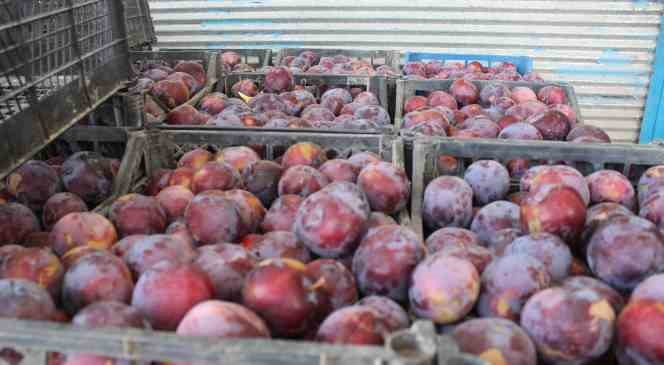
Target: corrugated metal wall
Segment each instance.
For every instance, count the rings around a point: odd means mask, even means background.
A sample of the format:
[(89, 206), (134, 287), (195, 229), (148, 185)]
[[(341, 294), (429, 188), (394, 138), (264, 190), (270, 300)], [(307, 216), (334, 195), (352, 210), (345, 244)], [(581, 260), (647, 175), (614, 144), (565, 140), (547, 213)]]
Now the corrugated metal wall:
[(535, 70), (548, 80), (563, 80), (571, 82), (575, 87), (585, 120), (589, 123), (607, 129), (615, 141), (634, 142), (638, 139), (639, 127), (643, 112), (663, 7), (658, 2), (641, 0), (627, 1), (596, 1), (582, 0), (560, 1), (390, 0), (365, 1), (361, 0), (310, 1), (298, 0), (210, 0), (204, 1), (150, 0), (158, 41), (160, 48), (273, 48), (296, 47), (422, 50), (440, 50), (457, 53), (486, 53), (510, 55), (527, 55), (533, 57)]

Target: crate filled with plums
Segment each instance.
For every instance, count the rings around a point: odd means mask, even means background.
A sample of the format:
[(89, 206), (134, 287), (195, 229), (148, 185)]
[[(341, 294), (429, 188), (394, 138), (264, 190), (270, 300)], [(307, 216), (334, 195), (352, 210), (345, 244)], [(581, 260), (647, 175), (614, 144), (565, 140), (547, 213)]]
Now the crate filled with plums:
[(226, 75), (218, 82), (217, 91), (203, 97), (198, 105), (183, 105), (169, 112), (165, 121), (168, 127), (185, 128), (200, 126), (208, 129), (231, 128), (250, 128), (257, 131), (280, 130), (300, 130), (348, 133), (366, 133), (393, 134), (392, 119), (388, 112), (387, 82), (385, 78), (369, 76), (323, 75), (310, 75), (294, 74), (285, 67), (271, 67), (263, 73), (234, 73)]
[(273, 66), (284, 66), (290, 68), (293, 73), (324, 74), (368, 75), (385, 76), (398, 76), (400, 57), (400, 51), (376, 50), (327, 49), (304, 49), (288, 48), (279, 50), (273, 62)]
[(469, 80), (521, 81), (528, 82), (543, 82), (542, 78), (537, 73), (532, 71), (532, 61), (529, 57), (521, 56), (478, 55), (446, 54), (442, 53), (410, 52), (406, 54), (406, 61), (401, 69), (402, 74), (406, 80), (444, 80), (462, 78)]
[(260, 72), (264, 70), (264, 68), (271, 65), (272, 53), (272, 49), (225, 49), (217, 51), (217, 59), (216, 63), (217, 67), (217, 72), (218, 78), (226, 74), (238, 72), (244, 73), (255, 72)]
[[(664, 328), (662, 305), (664, 283), (664, 239), (664, 196), (660, 193), (664, 184), (664, 150), (658, 145), (581, 144), (550, 141), (507, 141), (503, 140), (431, 138), (414, 140), (412, 212), (413, 224), (423, 236), (428, 255), (412, 275), (410, 300), (421, 304), (421, 314), (439, 325), (443, 332), (452, 334), (462, 351), (482, 356), (493, 350), (491, 359), (502, 358), (507, 363), (537, 364), (536, 359), (549, 363), (606, 364), (654, 364), (662, 362), (662, 341), (658, 337)], [(518, 171), (509, 168), (516, 164), (526, 167)]]
[(200, 51), (136, 51), (130, 53), (130, 61), (133, 73), (133, 78), (124, 90), (117, 94), (125, 108), (122, 114), (123, 125), (138, 127), (151, 124), (157, 124), (163, 121), (169, 111), (181, 105), (196, 105), (202, 97), (211, 91), (217, 80), (217, 56), (214, 52)]
[[(4, 253), (0, 294), (3, 317), (71, 323), (61, 329), (80, 335), (58, 338), (60, 347), (49, 347), (53, 337), (33, 340), (64, 363), (106, 363), (128, 358), (183, 363), (225, 361), (241, 356), (245, 363), (267, 363), (286, 356), (288, 363), (327, 363), (335, 358), (342, 363), (402, 363), (414, 357), (428, 364), (446, 340), (439, 341), (430, 320), (418, 325), (429, 329), (427, 333), (408, 330), (422, 314), (411, 314), (421, 303), (409, 300), (412, 273), (426, 254), (423, 243), (411, 226), (407, 207), (410, 200), (410, 180), (403, 167), (402, 140), (375, 134), (285, 133), (255, 133), (219, 131), (176, 131), (158, 129), (131, 133), (129, 145), (143, 146), (131, 158), (126, 156), (122, 163), (139, 171), (120, 183), (130, 189), (95, 212), (72, 212), (56, 220), (39, 255), (46, 257), (35, 264), (21, 265), (19, 260), (30, 260), (38, 254), (19, 244)], [(11, 350), (21, 334), (30, 332), (31, 324), (22, 324), (10, 333), (0, 333), (0, 343)], [(54, 334), (54, 324), (44, 324), (43, 334)], [(460, 355), (452, 345), (443, 356)], [(214, 351), (198, 351), (208, 340)], [(88, 339), (106, 339), (94, 342), (80, 339), (83, 328)]]
[[(583, 124), (574, 90), (570, 85), (563, 83), (539, 82), (481, 81), (458, 78), (453, 80), (431, 80), (421, 81), (401, 80), (397, 82), (395, 125), (402, 135), (410, 137), (424, 136), (472, 139), (550, 140), (580, 143), (610, 143), (608, 135), (598, 128)], [(596, 135), (579, 138), (579, 131), (589, 129), (596, 131)]]

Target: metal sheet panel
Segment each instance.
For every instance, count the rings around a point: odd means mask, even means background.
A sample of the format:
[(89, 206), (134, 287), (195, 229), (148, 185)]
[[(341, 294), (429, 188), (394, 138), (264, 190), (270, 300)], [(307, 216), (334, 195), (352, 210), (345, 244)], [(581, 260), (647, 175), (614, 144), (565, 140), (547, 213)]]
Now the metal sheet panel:
[(587, 0), (557, 1), (524, 0), (520, 1), (436, 0), (346, 0), (324, 1), (284, 0), (215, 0), (199, 1), (151, 0), (150, 4), (158, 39), (158, 46), (162, 48), (280, 48), (289, 47), (387, 49), (511, 55), (526, 55), (533, 58), (535, 70), (548, 80), (568, 81), (575, 87), (584, 118), (589, 123), (605, 128), (614, 140), (621, 142), (637, 142), (651, 73), (663, 5), (655, 1), (636, 0), (630, 1), (591, 1)]

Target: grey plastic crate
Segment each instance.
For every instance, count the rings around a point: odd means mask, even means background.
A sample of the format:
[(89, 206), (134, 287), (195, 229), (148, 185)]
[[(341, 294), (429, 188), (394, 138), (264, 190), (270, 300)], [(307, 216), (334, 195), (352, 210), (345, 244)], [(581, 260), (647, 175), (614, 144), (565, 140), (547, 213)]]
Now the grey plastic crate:
[(437, 336), (430, 322), (417, 322), (409, 329), (394, 333), (388, 338), (384, 347), (374, 346), (349, 346), (270, 339), (226, 339), (199, 337), (184, 337), (165, 332), (127, 329), (89, 329), (48, 322), (0, 319), (0, 346), (11, 348), (24, 355), (22, 364), (37, 365), (46, 365), (49, 357), (56, 353), (82, 353), (93, 354), (131, 361), (151, 361), (171, 363), (257, 365), (419, 365), (486, 365), (481, 359), (459, 353), (458, 349), (449, 336)]
[(51, 140), (82, 118), (118, 90), (129, 77), (129, 69), (123, 6), (121, 2), (110, 0), (64, 0), (52, 1), (30, 0), (0, 0), (0, 138), (5, 142), (0, 145), (0, 172), (5, 173), (19, 165), (29, 156), (37, 152)]
[(127, 41), (130, 49), (139, 49), (144, 47), (148, 47), (152, 44), (156, 42), (156, 37), (150, 12), (149, 5), (147, 0), (123, 0), (125, 11), (125, 18), (127, 33)]
[[(396, 84), (395, 117), (395, 127), (399, 130), (401, 129), (404, 115), (403, 110), (404, 104), (407, 99), (421, 92), (426, 92), (438, 90), (448, 91), (454, 80), (399, 80)], [(571, 106), (576, 113), (578, 123), (583, 123), (583, 121), (574, 89), (571, 85), (561, 82), (525, 82), (499, 81), (491, 80), (487, 81), (481, 80), (475, 80), (471, 81), (481, 90), (486, 85), (498, 83), (503, 84), (510, 88), (521, 86), (532, 88), (536, 94), (542, 88), (546, 86), (559, 86), (565, 90), (569, 105)]]
[[(423, 225), (421, 212), (424, 192), (428, 183), (440, 175), (437, 165), (437, 158), (442, 155), (454, 157), (457, 161), (457, 169), (452, 174), (462, 177), (467, 167), (476, 160), (489, 159), (504, 162), (517, 159), (558, 163), (562, 161), (580, 171), (584, 176), (601, 169), (611, 169), (623, 173), (635, 186), (643, 172), (649, 167), (664, 163), (664, 147), (655, 144), (644, 145), (610, 144), (600, 143), (584, 144), (553, 141), (498, 140), (476, 139), (465, 140), (446, 138), (419, 138), (414, 140), (410, 164), (412, 171), (412, 191), (411, 200), (412, 226), (422, 235)], [(518, 179), (512, 179), (513, 188), (518, 187)]]
[[(367, 76), (333, 75), (325, 75), (293, 74), (295, 85), (325, 87), (340, 87), (349, 88), (353, 86), (357, 86), (361, 87), (377, 96), (381, 106), (389, 113), (390, 99), (388, 93), (388, 81), (385, 77)], [(216, 90), (228, 95), (232, 95), (231, 91), (232, 85), (241, 80), (248, 79), (254, 81), (260, 90), (265, 78), (265, 73), (232, 73), (221, 78), (217, 84)], [(359, 130), (341, 130), (305, 129), (309, 132), (336, 133), (358, 133), (362, 134), (366, 133), (393, 134), (394, 130), (392, 124), (379, 129), (367, 131)], [(260, 128), (256, 128), (251, 130), (259, 131), (264, 130)], [(313, 95), (318, 99), (322, 95)], [(393, 115), (389, 116), (393, 121)]]

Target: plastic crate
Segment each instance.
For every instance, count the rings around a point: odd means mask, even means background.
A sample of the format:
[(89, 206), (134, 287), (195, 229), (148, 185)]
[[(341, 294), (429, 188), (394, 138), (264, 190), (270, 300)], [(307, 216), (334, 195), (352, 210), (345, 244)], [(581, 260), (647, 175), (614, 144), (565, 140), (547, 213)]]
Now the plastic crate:
[(272, 54), (272, 49), (222, 49), (217, 52), (218, 57), (217, 60), (217, 77), (220, 78), (224, 75), (230, 73), (224, 67), (224, 65), (221, 59), (221, 54), (228, 51), (232, 51), (240, 55), (241, 63), (250, 65), (257, 71), (262, 68), (270, 65)]
[(156, 38), (152, 20), (150, 13), (149, 5), (147, 0), (122, 0), (125, 8), (125, 18), (127, 33), (127, 41), (130, 49), (136, 49), (148, 46), (156, 42)]
[(25, 356), (22, 363), (33, 365), (46, 365), (50, 354), (58, 352), (75, 353), (90, 353), (128, 360), (169, 363), (256, 365), (319, 365), (342, 364), (365, 365), (428, 365), (434, 363), (442, 365), (485, 365), (483, 360), (459, 353), (454, 341), (448, 336), (437, 336), (433, 327), (429, 322), (417, 322), (408, 330), (404, 330), (391, 335), (384, 346), (349, 346), (270, 339), (228, 339), (197, 337), (183, 337), (172, 333), (126, 329), (90, 329), (46, 322), (0, 319), (0, 345), (16, 349)]
[[(333, 75), (325, 75), (293, 74), (295, 85), (314, 86), (317, 91), (313, 95), (319, 99), (321, 95), (320, 91), (321, 87), (326, 88), (338, 87), (349, 88), (354, 86), (361, 87), (377, 96), (381, 106), (389, 113), (390, 101), (388, 94), (388, 81), (385, 77), (365, 76)], [(221, 78), (217, 84), (216, 90), (227, 95), (232, 95), (231, 89), (234, 84), (241, 80), (248, 79), (254, 81), (260, 90), (265, 78), (265, 73), (233, 73)], [(358, 133), (362, 134), (369, 133), (392, 134), (394, 130), (392, 125), (373, 130), (352, 130), (330, 129), (302, 129), (310, 132), (333, 133)], [(202, 126), (198, 128), (219, 129), (225, 129), (227, 128)], [(294, 129), (269, 129), (272, 131), (291, 131)], [(258, 128), (252, 128), (253, 131), (267, 131), (268, 129)], [(390, 120), (394, 120), (393, 115), (390, 115)], [(191, 126), (183, 126), (182, 128), (191, 128)]]
[[(452, 174), (462, 177), (467, 167), (476, 160), (489, 159), (504, 162), (516, 159), (526, 159), (532, 161), (564, 161), (578, 170), (585, 176), (600, 169), (611, 169), (622, 173), (636, 186), (641, 175), (649, 167), (660, 164), (664, 161), (664, 148), (658, 145), (594, 144), (582, 144), (553, 141), (497, 140), (458, 140), (447, 138), (421, 138), (414, 141), (412, 154), (410, 158), (412, 169), (412, 192), (411, 199), (412, 227), (422, 234), (424, 230), (421, 213), (424, 191), (429, 182), (440, 175), (437, 166), (438, 157), (442, 155), (454, 157), (457, 161), (457, 169)], [(519, 179), (512, 179), (512, 190), (518, 190)]]
[(311, 51), (315, 52), (322, 57), (332, 57), (336, 55), (344, 55), (353, 58), (366, 60), (370, 62), (374, 68), (383, 65), (391, 66), (395, 71), (399, 71), (400, 51), (384, 50), (366, 50), (344, 49), (321, 49), (299, 48), (283, 48), (276, 53), (276, 57), (273, 61), (273, 65), (277, 66), (281, 64), (286, 57), (291, 56), (297, 56), (304, 51)]
[(59, 134), (74, 124), (120, 88), (129, 76), (129, 70), (123, 8), (120, 2), (109, 0), (76, 1), (0, 0), (0, 138), (5, 142), (0, 145), (0, 171), (6, 172), (18, 166), (28, 156), (33, 155)]
[(445, 53), (422, 52), (407, 52), (405, 55), (405, 62), (430, 61), (434, 60), (444, 62), (463, 62), (465, 66), (470, 62), (477, 61), (486, 66), (492, 66), (497, 63), (506, 62), (510, 62), (517, 66), (517, 71), (522, 75), (533, 71), (533, 62), (531, 58), (526, 56), (512, 56), (490, 55), (455, 54)]
[[(397, 85), (395, 108), (395, 128), (401, 129), (404, 115), (403, 110), (405, 101), (412, 96), (421, 94), (425, 92), (433, 91), (437, 90), (448, 91), (454, 80), (398, 80)], [(504, 84), (510, 88), (521, 86), (525, 86), (530, 88), (536, 93), (542, 88), (546, 86), (558, 86), (565, 90), (568, 102), (571, 108), (575, 111), (577, 118), (577, 123), (583, 123), (583, 119), (581, 114), (576, 95), (572, 86), (566, 83), (556, 82), (526, 82), (520, 81), (516, 82), (508, 81), (499, 81), (491, 80), (487, 81), (479, 80), (470, 81), (477, 86), (479, 90), (488, 85), (498, 83)]]
[[(118, 119), (121, 126), (128, 127), (139, 127), (159, 123), (163, 120), (170, 109), (152, 96), (149, 90), (136, 91), (130, 86), (122, 88), (115, 96), (122, 110)], [(141, 64), (151, 62), (163, 62), (172, 65), (182, 60), (193, 61), (201, 61), (206, 71), (206, 84), (184, 104), (196, 105), (204, 95), (210, 92), (217, 82), (216, 56), (215, 52), (201, 51), (134, 51), (129, 53), (134, 76), (140, 73)], [(145, 103), (152, 103), (158, 115), (151, 115), (145, 112)]]

